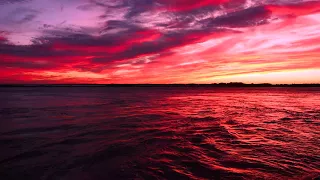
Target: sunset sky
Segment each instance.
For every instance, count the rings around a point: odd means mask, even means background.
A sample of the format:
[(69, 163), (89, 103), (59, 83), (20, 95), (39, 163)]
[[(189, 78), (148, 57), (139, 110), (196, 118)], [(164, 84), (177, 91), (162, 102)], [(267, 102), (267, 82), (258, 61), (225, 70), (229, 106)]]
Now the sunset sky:
[(320, 83), (320, 1), (300, 0), (0, 0), (0, 83), (209, 83), (230, 82), (261, 83)]

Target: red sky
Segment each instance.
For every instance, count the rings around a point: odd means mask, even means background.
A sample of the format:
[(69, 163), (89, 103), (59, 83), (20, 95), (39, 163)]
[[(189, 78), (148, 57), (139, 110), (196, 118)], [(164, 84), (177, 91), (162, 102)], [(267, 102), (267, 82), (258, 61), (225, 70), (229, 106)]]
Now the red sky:
[(157, 0), (5, 0), (0, 3), (0, 83), (213, 83), (217, 82), (276, 83), (320, 83), (320, 1), (299, 0)]

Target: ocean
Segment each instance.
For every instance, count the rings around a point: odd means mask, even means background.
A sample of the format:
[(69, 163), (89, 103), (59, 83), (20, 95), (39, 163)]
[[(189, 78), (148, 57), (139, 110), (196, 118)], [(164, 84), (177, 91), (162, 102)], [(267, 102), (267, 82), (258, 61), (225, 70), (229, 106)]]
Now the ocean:
[(44, 180), (139, 179), (273, 179), (314, 179), (320, 176), (320, 88), (268, 87), (224, 88), (208, 87), (17, 87), (1, 87), (0, 93), (0, 177), (4, 180), (19, 179)]

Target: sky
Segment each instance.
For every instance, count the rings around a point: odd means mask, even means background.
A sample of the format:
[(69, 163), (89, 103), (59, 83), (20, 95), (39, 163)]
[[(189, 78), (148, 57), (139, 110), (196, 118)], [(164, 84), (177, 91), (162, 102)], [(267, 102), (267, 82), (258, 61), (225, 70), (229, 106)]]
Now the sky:
[(256, 83), (320, 83), (320, 0), (67, 0), (0, 0), (0, 83), (40, 83), (44, 84), (75, 83), (92, 83), (96, 84), (119, 83), (207, 83), (233, 82)]

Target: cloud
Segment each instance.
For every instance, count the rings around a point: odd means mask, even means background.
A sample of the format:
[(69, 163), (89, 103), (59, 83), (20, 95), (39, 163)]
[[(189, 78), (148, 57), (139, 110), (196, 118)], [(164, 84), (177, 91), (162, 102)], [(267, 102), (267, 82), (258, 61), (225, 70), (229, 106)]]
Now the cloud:
[[(23, 72), (27, 72), (28, 81), (37, 80), (45, 82), (49, 80), (73, 82), (77, 79), (87, 82), (92, 82), (89, 78), (105, 82), (103, 78), (109, 82), (123, 81), (128, 82), (186, 82), (185, 78), (196, 80), (200, 78), (211, 79), (210, 76), (228, 75), (274, 70), (315, 67), (319, 66), (316, 60), (319, 36), (319, 1), (288, 0), (270, 1), (246, 0), (177, 0), (173, 1), (165, 0), (92, 0), (50, 1), (46, 4), (39, 0), (27, 1), (3, 1), (0, 22), (0, 63), (2, 68), (13, 73), (7, 73), (6, 77), (22, 78), (14, 75)], [(88, 81), (80, 76), (90, 74)], [(227, 70), (221, 67), (233, 67)], [(307, 62), (300, 65), (303, 59)], [(275, 64), (276, 60), (281, 62)], [(46, 72), (51, 72), (42, 76)]]
[(268, 19), (270, 18), (271, 12), (266, 9), (265, 7), (261, 6), (257, 7), (254, 7), (234, 12), (223, 15), (216, 18), (212, 18), (204, 20), (203, 22), (207, 24), (207, 26), (221, 27), (241, 27), (254, 26), (268, 23)]
[(318, 12), (320, 12), (320, 1), (305, 1), (307, 2), (302, 2), (289, 4), (279, 5), (267, 5), (266, 8), (271, 11), (274, 15), (287, 16), (299, 16), (313, 13)]
[(158, 0), (159, 3), (164, 6), (167, 10), (172, 11), (187, 11), (192, 10), (203, 7), (208, 6), (217, 6), (228, 2), (231, 0), (200, 0), (196, 1), (192, 0), (173, 0), (175, 1), (167, 0)]
[(36, 10), (29, 8), (20, 7), (13, 10), (3, 18), (0, 18), (0, 22), (4, 24), (11, 23), (18, 24), (22, 24), (33, 20), (38, 16), (40, 12)]
[(2, 43), (3, 44), (4, 44), (8, 42), (7, 38), (4, 36), (6, 36), (6, 32), (4, 31), (0, 31), (0, 47)]
[(11, 4), (16, 3), (20, 3), (32, 1), (33, 0), (1, 0), (0, 3), (0, 5)]
[(2, 61), (0, 65), (2, 67), (16, 68), (29, 69), (50, 69), (55, 67), (55, 64), (53, 62), (41, 61), (8, 61), (4, 62)]
[(15, 57), (19, 57), (24, 58), (22, 57), (27, 57), (40, 58), (38, 57), (47, 58), (51, 58), (60, 57), (76, 55), (72, 52), (68, 51), (54, 51), (48, 44), (46, 45), (30, 45), (20, 46), (9, 44), (1, 44), (0, 47), (1, 51), (2, 51), (0, 55), (6, 55)]
[(92, 10), (96, 8), (96, 5), (92, 4), (82, 4), (78, 6), (77, 5), (77, 9), (84, 11), (88, 11)]

